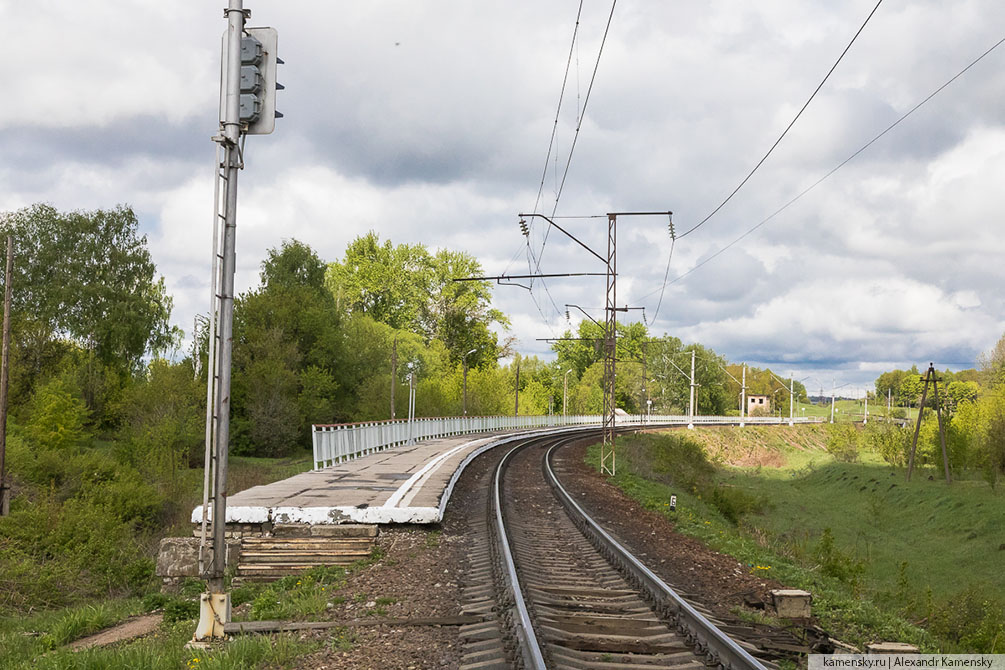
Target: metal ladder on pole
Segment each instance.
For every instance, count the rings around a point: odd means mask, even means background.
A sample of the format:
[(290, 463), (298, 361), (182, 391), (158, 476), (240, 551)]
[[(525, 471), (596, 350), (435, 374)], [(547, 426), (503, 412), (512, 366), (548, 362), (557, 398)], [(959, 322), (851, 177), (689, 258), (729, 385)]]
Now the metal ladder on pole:
[(225, 193), (228, 180), (225, 160), (227, 152), (218, 143), (215, 160), (215, 170), (213, 232), (210, 312), (207, 327), (208, 331), (207, 392), (203, 499), (198, 560), (199, 572), (204, 578), (207, 572), (205, 563), (207, 540), (209, 529), (209, 501), (215, 494), (217, 459), (216, 440), (219, 417), (216, 392), (219, 379), (219, 357), (220, 343), (217, 325), (220, 313), (222, 297), (219, 292), (222, 281), (222, 245), (221, 236), (227, 216), (227, 198), (221, 198), (221, 193)]

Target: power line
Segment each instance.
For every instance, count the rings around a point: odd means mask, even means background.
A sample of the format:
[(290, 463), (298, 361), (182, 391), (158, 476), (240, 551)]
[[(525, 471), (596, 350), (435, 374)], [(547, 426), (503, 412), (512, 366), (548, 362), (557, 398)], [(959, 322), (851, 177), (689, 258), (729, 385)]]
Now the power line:
[[(609, 31), (617, 1), (613, 0), (611, 9), (598, 53), (595, 65), (581, 111), (577, 109), (577, 123), (562, 179), (557, 191), (552, 213), (555, 214), (568, 174), (580, 131), (599, 66), (600, 61)], [(573, 38), (559, 102), (558, 111), (560, 111), (566, 85), (573, 50), (577, 41), (579, 22), (582, 6), (581, 0)], [(550, 225), (545, 231), (540, 251), (536, 255), (530, 252), (536, 263), (538, 275), (540, 272), (540, 261), (547, 243), (550, 232)], [(533, 212), (536, 213), (542, 191), (548, 163), (546, 157), (545, 170)], [(558, 113), (556, 113), (556, 119), (548, 152), (550, 157), (558, 122)], [(542, 278), (541, 283), (557, 312), (561, 313)]]
[(701, 227), (726, 205), (747, 182), (772, 153), (807, 108), (829, 78), (866, 26), (884, 0), (879, 0), (846, 47), (796, 115), (766, 153), (733, 191), (710, 213), (697, 224), (680, 235), (682, 238)]
[[(738, 243), (792, 205), (859, 155), (884, 136), (964, 74), (1005, 42), (1005, 36), (995, 44), (970, 63), (958, 73), (948, 80), (864, 145), (812, 184), (761, 221), (724, 247), (673, 280), (668, 285), (676, 283), (706, 264)], [(644, 298), (655, 294), (654, 290)]]
[[(613, 0), (611, 9), (596, 59), (595, 65), (587, 91), (577, 123), (572, 144), (569, 153), (560, 186), (557, 194), (552, 213), (553, 215), (557, 211), (558, 203), (565, 185), (568, 174), (582, 124), (585, 115), (599, 67), (600, 62), (616, 6), (618, 0)], [(547, 241), (547, 232), (544, 240)]]
[(566, 88), (573, 54), (577, 43), (578, 31), (583, 4), (583, 0), (580, 0), (566, 67), (564, 74), (553, 127), (547, 151), (538, 192), (532, 212), (537, 213), (537, 209), (541, 198), (555, 140)]
[(658, 317), (664, 295), (665, 289), (667, 285), (673, 252), (676, 240), (676, 237), (671, 237), (671, 248), (668, 257), (663, 285), (660, 291), (660, 296), (653, 318), (654, 325)]

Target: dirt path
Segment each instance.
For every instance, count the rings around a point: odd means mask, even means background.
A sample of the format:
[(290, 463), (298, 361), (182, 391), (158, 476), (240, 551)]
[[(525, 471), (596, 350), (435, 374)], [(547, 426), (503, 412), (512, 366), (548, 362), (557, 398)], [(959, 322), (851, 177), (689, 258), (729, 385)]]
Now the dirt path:
[(131, 618), (117, 625), (94, 634), (77, 640), (68, 646), (75, 651), (92, 647), (103, 646), (149, 634), (157, 629), (163, 619), (162, 613)]

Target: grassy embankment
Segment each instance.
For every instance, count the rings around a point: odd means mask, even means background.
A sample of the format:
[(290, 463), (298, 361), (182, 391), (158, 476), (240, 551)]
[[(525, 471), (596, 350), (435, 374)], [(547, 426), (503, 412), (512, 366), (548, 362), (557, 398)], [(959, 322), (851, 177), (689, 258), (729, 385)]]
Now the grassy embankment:
[[(33, 491), (30, 484), (23, 485), (12, 516), (5, 519), (0, 544), (51, 557), (37, 568), (36, 579), (15, 572), (0, 577), (0, 668), (246, 668), (264, 664), (281, 667), (317, 646), (290, 635), (242, 639), (209, 653), (183, 649), (194, 632), (202, 581), (189, 580), (179, 596), (163, 596), (152, 574), (153, 556), (160, 536), (191, 534), (190, 512), (201, 501), (202, 469), (176, 470), (170, 488), (172, 503), (160, 520), (162, 531), (144, 531), (132, 537), (119, 532), (102, 538), (102, 519), (117, 512), (106, 505), (69, 505), (80, 512), (71, 516), (50, 491)], [(323, 611), (333, 588), (344, 579), (345, 572), (336, 570), (316, 574), (302, 580), (285, 580), (272, 585), (250, 585), (234, 590), (233, 605), (252, 602), (251, 613), (255, 618), (295, 618)], [(231, 457), (228, 474), (229, 490), (236, 491), (288, 477), (311, 468), (309, 453), (282, 459)], [(108, 648), (73, 652), (65, 645), (135, 615), (162, 609), (166, 621), (154, 635)], [(86, 589), (78, 586), (76, 580), (59, 576), (87, 569), (87, 557), (73, 556), (76, 548), (86, 549), (103, 570), (114, 570), (116, 553), (136, 552), (135, 544), (141, 545), (140, 557), (125, 566), (137, 565), (134, 579), (109, 580), (105, 593), (94, 592), (91, 581)], [(88, 463), (86, 450), (68, 460), (69, 480), (81, 480), (75, 487), (93, 486), (82, 473), (75, 472), (76, 461)], [(13, 525), (26, 519), (33, 507), (48, 515), (48, 526), (30, 528)], [(20, 547), (32, 538), (47, 547)]]
[[(748, 564), (751, 571), (814, 593), (814, 612), (833, 636), (859, 646), (871, 641), (892, 640), (916, 643), (928, 651), (1005, 652), (1005, 574), (1000, 567), (1005, 555), (1005, 496), (975, 475), (947, 486), (934, 471), (918, 470), (910, 483), (905, 482), (904, 468), (892, 468), (867, 451), (857, 463), (837, 462), (824, 450), (831, 430), (826, 426), (788, 427), (715, 428), (619, 438), (619, 471), (613, 482), (648, 507), (666, 515), (679, 529)], [(678, 511), (670, 513), (667, 502), (671, 493), (678, 496)], [(588, 457), (595, 464), (599, 454), (595, 446)]]

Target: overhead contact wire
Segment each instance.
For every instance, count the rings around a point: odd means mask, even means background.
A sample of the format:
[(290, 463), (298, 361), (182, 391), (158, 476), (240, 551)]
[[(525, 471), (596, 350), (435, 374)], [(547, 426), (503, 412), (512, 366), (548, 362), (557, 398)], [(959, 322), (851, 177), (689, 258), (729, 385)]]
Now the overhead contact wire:
[(1005, 36), (999, 41), (904, 114), (880, 133), (828, 172), (761, 221), (724, 247), (673, 280), (668, 283), (674, 284), (703, 266), (735, 245), (778, 215), (822, 183), (888, 133), (915, 112), (986, 57), (1005, 42)]
[(799, 111), (778, 138), (764, 155), (737, 186), (717, 207), (698, 223), (683, 233), (679, 237), (683, 238), (703, 225), (724, 207), (741, 189), (773, 152), (801, 116), (843, 59), (878, 9), (884, 0), (879, 0), (846, 47)]

